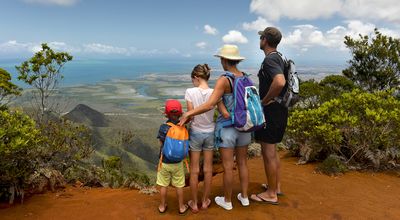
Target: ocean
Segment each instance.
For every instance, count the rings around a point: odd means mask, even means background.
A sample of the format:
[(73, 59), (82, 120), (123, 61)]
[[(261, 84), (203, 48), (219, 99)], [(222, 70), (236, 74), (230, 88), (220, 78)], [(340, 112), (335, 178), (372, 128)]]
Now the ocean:
[[(67, 63), (62, 70), (64, 77), (60, 86), (92, 85), (98, 83), (117, 79), (122, 80), (127, 79), (131, 80), (149, 74), (159, 74), (180, 75), (185, 74), (189, 75), (195, 65), (199, 64), (208, 63), (214, 71), (222, 71), (221, 66), (218, 59), (203, 60), (197, 59), (188, 59), (186, 58), (181, 60), (175, 59), (103, 59), (84, 59), (74, 60)], [(296, 67), (299, 74), (300, 78), (306, 80), (311, 78), (320, 79), (329, 74), (339, 74), (345, 68), (345, 64), (309, 64), (305, 65), (297, 62)], [(22, 82), (17, 80), (18, 75), (15, 66), (20, 64), (25, 60), (19, 59), (0, 59), (0, 67), (9, 71), (12, 75), (12, 82), (24, 88), (28, 87)], [(240, 69), (251, 74), (257, 74), (261, 61), (251, 60), (247, 60), (238, 65)]]

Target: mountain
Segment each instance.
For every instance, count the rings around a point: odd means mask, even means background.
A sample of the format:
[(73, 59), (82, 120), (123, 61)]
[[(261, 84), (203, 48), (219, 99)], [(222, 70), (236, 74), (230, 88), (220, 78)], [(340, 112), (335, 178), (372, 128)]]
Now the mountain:
[(77, 123), (82, 123), (90, 126), (97, 127), (107, 127), (109, 123), (110, 122), (106, 119), (105, 115), (95, 110), (88, 106), (83, 104), (79, 104), (71, 111), (65, 115), (63, 117), (67, 119)]

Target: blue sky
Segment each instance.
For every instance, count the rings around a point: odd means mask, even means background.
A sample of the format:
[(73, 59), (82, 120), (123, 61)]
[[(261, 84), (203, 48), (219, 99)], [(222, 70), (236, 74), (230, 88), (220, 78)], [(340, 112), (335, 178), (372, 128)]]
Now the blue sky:
[(302, 61), (328, 63), (343, 62), (350, 56), (343, 43), (343, 37), (347, 35), (370, 34), (376, 26), (386, 34), (396, 37), (400, 37), (400, 6), (396, 0), (382, 0), (378, 1), (368, 0), (263, 0), (238, 1), (220, 0), (148, 0), (144, 1), (116, 0), (1, 0), (0, 5), (1, 10), (0, 17), (0, 58), (14, 58), (29, 57), (38, 49), (41, 42), (47, 42), (57, 50), (68, 51), (77, 58), (116, 58), (157, 57), (187, 59), (194, 58), (208, 58), (224, 43), (237, 44), (241, 50), (242, 54), (250, 59), (259, 59), (263, 56), (258, 47), (259, 39), (256, 31), (270, 25), (280, 27), (284, 37), (279, 49), (292, 58)]

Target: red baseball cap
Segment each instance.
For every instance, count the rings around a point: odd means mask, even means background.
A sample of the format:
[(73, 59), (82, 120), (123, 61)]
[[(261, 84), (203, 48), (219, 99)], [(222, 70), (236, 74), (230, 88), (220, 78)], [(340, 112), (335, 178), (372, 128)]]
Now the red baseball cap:
[(165, 114), (168, 115), (181, 115), (182, 113), (182, 107), (181, 103), (177, 100), (173, 99), (170, 99), (165, 102)]

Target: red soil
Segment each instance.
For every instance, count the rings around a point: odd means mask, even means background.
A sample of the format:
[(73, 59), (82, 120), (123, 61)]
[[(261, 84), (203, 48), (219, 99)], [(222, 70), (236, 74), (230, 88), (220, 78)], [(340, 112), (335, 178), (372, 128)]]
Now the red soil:
[[(280, 198), (280, 206), (275, 206), (251, 202), (250, 207), (242, 207), (236, 199), (232, 202), (235, 208), (231, 211), (225, 211), (213, 203), (207, 211), (202, 211), (197, 214), (188, 213), (185, 218), (194, 219), (306, 219), (400, 219), (400, 177), (393, 175), (378, 173), (370, 173), (350, 172), (338, 177), (332, 177), (314, 173), (314, 165), (295, 165), (295, 158), (282, 158), (282, 190), (287, 196)], [(159, 203), (159, 195), (150, 196), (141, 194), (134, 190), (94, 188), (90, 189), (67, 187), (64, 192), (48, 193), (41, 195), (35, 195), (25, 200), (24, 205), (16, 204), (11, 207), (0, 209), (0, 219), (65, 219), (69, 220), (78, 219), (174, 219), (179, 218), (175, 192), (171, 187), (168, 197), (168, 212), (161, 216), (156, 209)], [(250, 180), (249, 193), (256, 193), (262, 191), (260, 184), (265, 181), (265, 176), (261, 158), (249, 160)], [(218, 174), (213, 180), (212, 196), (221, 195), (222, 175)], [(234, 196), (239, 192), (239, 186), (237, 172), (235, 172)], [(190, 198), (189, 188), (185, 188), (185, 197), (186, 201)]]

